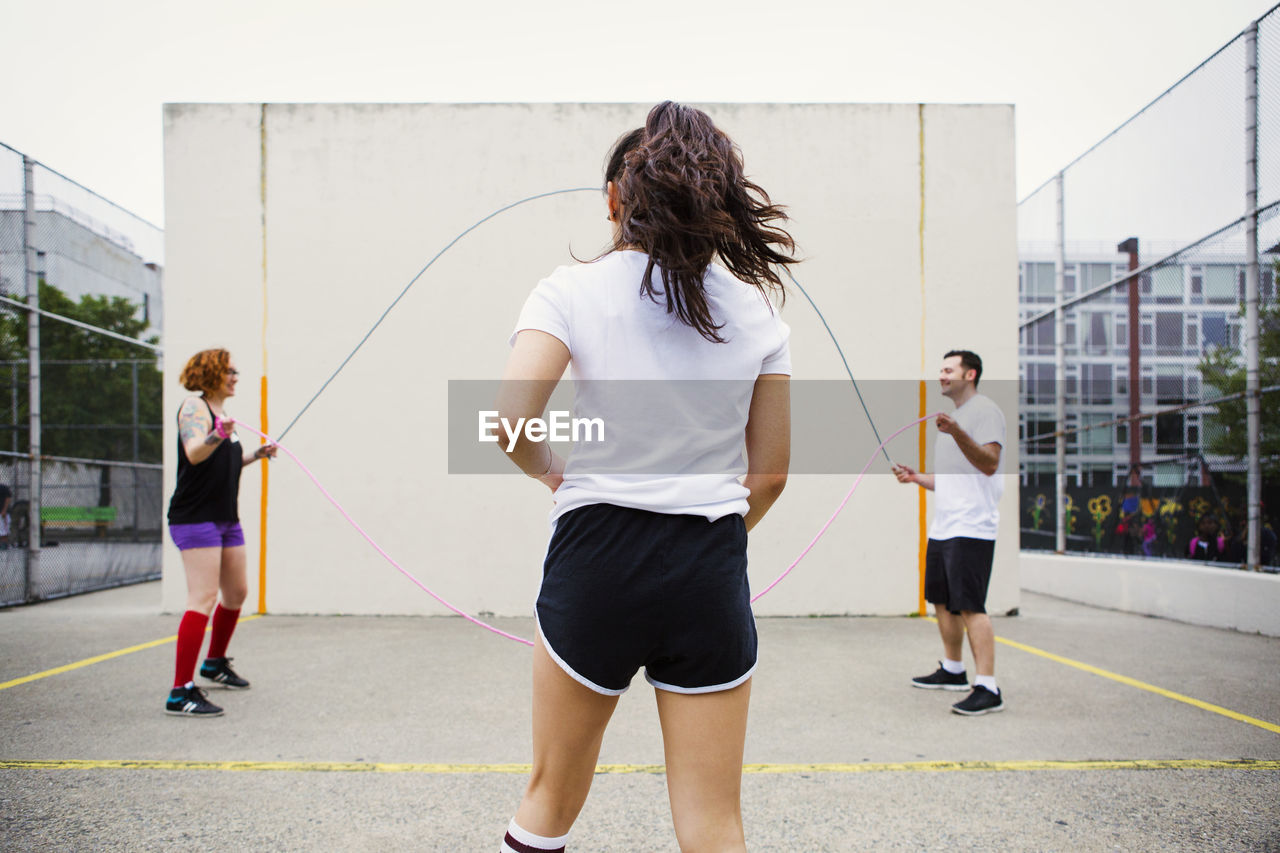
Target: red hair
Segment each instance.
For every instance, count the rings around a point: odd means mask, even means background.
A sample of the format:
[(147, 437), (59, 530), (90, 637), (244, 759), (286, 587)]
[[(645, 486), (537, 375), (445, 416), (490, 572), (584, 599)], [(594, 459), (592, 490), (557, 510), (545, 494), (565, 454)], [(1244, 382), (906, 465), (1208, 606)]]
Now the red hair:
[(179, 376), (179, 381), (188, 391), (201, 391), (207, 394), (220, 392), (230, 369), (230, 354), (226, 349), (215, 348), (201, 351), (191, 357)]

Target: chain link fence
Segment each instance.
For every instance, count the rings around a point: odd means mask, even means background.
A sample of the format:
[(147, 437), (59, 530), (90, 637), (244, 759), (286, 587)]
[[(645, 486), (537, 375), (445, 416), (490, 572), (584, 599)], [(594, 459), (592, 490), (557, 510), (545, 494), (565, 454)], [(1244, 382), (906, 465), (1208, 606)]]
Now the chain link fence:
[(161, 456), (161, 376), (157, 342), (163, 331), (163, 231), (62, 175), (0, 143), (0, 501), (8, 510), (0, 513), (0, 606), (46, 599), (159, 577), (163, 523)]
[[(1248, 506), (1244, 363), (1249, 328), (1245, 308), (1251, 274), (1256, 274), (1261, 334), (1261, 485), (1260, 566), (1276, 567), (1275, 529), (1280, 528), (1277, 454), (1265, 438), (1276, 428), (1280, 351), (1276, 275), (1280, 249), (1280, 15), (1275, 8), (1141, 111), (1019, 203), (1020, 417), (1023, 548), (1052, 550), (1058, 547), (1058, 482), (1061, 475), (1065, 550), (1244, 564)], [(1256, 173), (1251, 155), (1252, 99), (1256, 99)], [(1065, 436), (1065, 457), (1058, 460), (1054, 441)], [(1257, 87), (1251, 89), (1255, 43)]]

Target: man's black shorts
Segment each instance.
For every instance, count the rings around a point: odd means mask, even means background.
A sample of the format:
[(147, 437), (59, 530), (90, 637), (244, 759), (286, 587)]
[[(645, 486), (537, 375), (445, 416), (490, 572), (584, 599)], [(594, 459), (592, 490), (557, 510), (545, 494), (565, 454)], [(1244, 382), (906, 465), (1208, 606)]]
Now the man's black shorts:
[(730, 689), (748, 680), (756, 664), (757, 637), (747, 576), (746, 532), (743, 518), (735, 513), (712, 522), (701, 516), (664, 514), (597, 503), (572, 510), (557, 520), (544, 565), (543, 581), (536, 605), (539, 632), (553, 659), (574, 679), (598, 692), (614, 696), (625, 691), (639, 668), (644, 667), (647, 680), (658, 688), (687, 694)]
[(947, 608), (950, 613), (968, 612), (985, 613), (985, 604), (992, 568), (995, 542), (991, 540), (963, 537), (942, 540), (928, 539), (924, 588), (926, 601)]

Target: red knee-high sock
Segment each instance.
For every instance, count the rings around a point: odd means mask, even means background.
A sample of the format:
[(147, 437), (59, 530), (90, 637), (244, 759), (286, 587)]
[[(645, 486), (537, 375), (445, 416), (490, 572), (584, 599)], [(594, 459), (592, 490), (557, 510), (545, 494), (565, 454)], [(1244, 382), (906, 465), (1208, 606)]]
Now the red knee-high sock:
[(183, 614), (178, 631), (176, 647), (176, 662), (174, 687), (180, 687), (193, 680), (195, 668), (203, 641), (208, 618), (205, 613), (188, 610)]
[(224, 607), (220, 602), (215, 609), (212, 618), (211, 640), (207, 657), (212, 658), (218, 658), (225, 657), (227, 646), (236, 626), (240, 613), (240, 609), (231, 610)]

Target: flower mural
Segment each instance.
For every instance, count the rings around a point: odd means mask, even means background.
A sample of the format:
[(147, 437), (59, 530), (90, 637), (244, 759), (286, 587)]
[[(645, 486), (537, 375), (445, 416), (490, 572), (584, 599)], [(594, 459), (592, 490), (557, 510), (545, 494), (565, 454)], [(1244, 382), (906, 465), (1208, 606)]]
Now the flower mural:
[(1107, 495), (1099, 495), (1089, 500), (1087, 505), (1089, 513), (1094, 522), (1092, 532), (1096, 548), (1100, 550), (1103, 537), (1106, 532), (1105, 521), (1110, 515), (1112, 511), (1112, 501)]
[(1032, 529), (1039, 531), (1043, 522), (1043, 515), (1047, 502), (1047, 498), (1045, 494), (1041, 493), (1035, 496), (1031, 507)]

